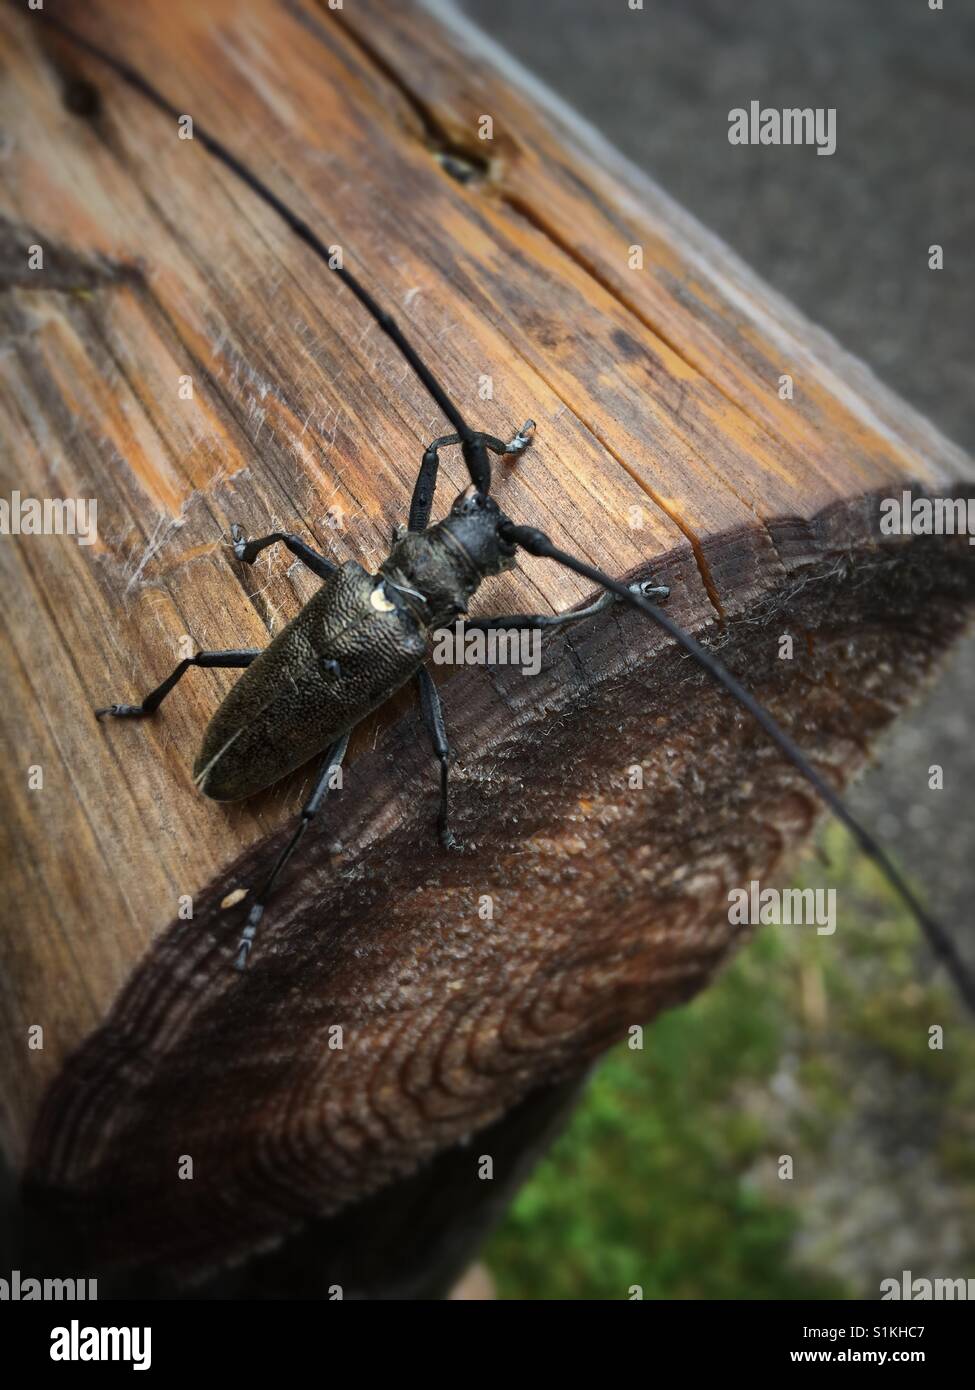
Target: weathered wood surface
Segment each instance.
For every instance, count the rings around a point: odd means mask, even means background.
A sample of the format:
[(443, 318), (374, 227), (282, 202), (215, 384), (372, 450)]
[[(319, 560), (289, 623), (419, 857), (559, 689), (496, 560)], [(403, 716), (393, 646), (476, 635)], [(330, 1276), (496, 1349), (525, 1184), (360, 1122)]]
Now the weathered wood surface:
[[(141, 695), (173, 667), (183, 635), (208, 648), (264, 644), (314, 591), (315, 580), (277, 549), (250, 571), (228, 557), (228, 527), (298, 529), (335, 557), (377, 565), (405, 512), (420, 451), (444, 426), (416, 380), (348, 294), (252, 193), (102, 65), (5, 6), (0, 12), (3, 135), (0, 398), (5, 494), (98, 498), (99, 543), (86, 548), (67, 537), (1, 538), (5, 643), (3, 830), (10, 885), (3, 927), (3, 1148), (101, 1259), (197, 1273), (269, 1246), (308, 1217), (336, 1211), (495, 1121), (538, 1087), (562, 1083), (632, 1025), (697, 991), (733, 945), (727, 887), (772, 873), (814, 824), (815, 800), (742, 715), (633, 614), (615, 612), (546, 643), (542, 674), (465, 668), (445, 681), (458, 829), (472, 853), (446, 857), (434, 837), (437, 774), (411, 698), (403, 695), (356, 733), (344, 789), (287, 877), (245, 979), (227, 969), (244, 909), (220, 911), (229, 890), (253, 884), (291, 827), (308, 772), (248, 804), (222, 808), (195, 795), (189, 772), (205, 723), (233, 675), (192, 671), (153, 722), (96, 727), (92, 706)], [(218, 136), (327, 239), (401, 323), (476, 425), (502, 435), (534, 416), (538, 442), (495, 485), (505, 511), (616, 574), (670, 582), (674, 616), (709, 640), (840, 785), (959, 628), (973, 585), (969, 547), (934, 540), (877, 544), (875, 498), (908, 483), (938, 493), (970, 485), (971, 466), (958, 451), (752, 276), (719, 244), (462, 25), (421, 5), (360, 0), (337, 13), (315, 0), (66, 1), (57, 15), (149, 76), (178, 108)], [(586, 597), (584, 583), (530, 558), (479, 597), (477, 612), (561, 611)], [(465, 482), (460, 458), (446, 458), (441, 507)], [(781, 632), (801, 634), (794, 663), (776, 660)], [(29, 245), (45, 246), (45, 272), (26, 269)], [(193, 897), (193, 920), (175, 920), (179, 895)], [(780, 374), (794, 376), (795, 400), (778, 398)], [(177, 1179), (180, 1155), (194, 1157), (193, 1182)], [(30, 765), (44, 768), (43, 791), (26, 789)], [(44, 1025), (44, 1050), (26, 1048), (33, 1024)], [(643, 766), (644, 790), (627, 789), (631, 765)], [(493, 141), (476, 138), (481, 115), (493, 117)], [(344, 1050), (328, 1049), (333, 1024), (345, 1029)], [(631, 246), (643, 246), (644, 270), (627, 267)]]

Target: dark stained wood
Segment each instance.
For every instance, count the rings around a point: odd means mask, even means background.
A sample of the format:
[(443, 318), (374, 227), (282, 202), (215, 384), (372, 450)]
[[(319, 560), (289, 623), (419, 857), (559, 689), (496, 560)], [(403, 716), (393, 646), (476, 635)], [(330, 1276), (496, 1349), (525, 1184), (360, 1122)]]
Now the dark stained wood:
[[(153, 722), (98, 728), (91, 707), (143, 694), (176, 664), (183, 635), (208, 648), (263, 645), (314, 591), (316, 580), (276, 549), (249, 571), (228, 557), (228, 527), (297, 529), (336, 557), (376, 566), (405, 511), (421, 450), (445, 426), (418, 383), (347, 292), (252, 193), (102, 65), (7, 7), (0, 9), (0, 98), (3, 112), (0, 402), (5, 492), (98, 498), (98, 545), (61, 537), (1, 538), (7, 676), (2, 707), (5, 859), (13, 867), (3, 934), (3, 1146), (60, 1232), (78, 1234), (93, 1260), (196, 1277), (258, 1252), (451, 1154), (462, 1138), (484, 1132), (536, 1093), (569, 1084), (628, 1027), (697, 992), (737, 942), (726, 916), (728, 886), (775, 873), (816, 822), (814, 798), (737, 709), (637, 616), (616, 610), (547, 643), (540, 676), (506, 668), (453, 670), (442, 683), (453, 745), (456, 822), (469, 853), (447, 857), (434, 838), (437, 772), (411, 700), (401, 696), (356, 733), (344, 789), (284, 883), (245, 979), (227, 969), (244, 909), (220, 909), (231, 890), (253, 886), (291, 828), (309, 772), (242, 806), (220, 807), (195, 795), (189, 771), (207, 719), (233, 675), (192, 671)], [(359, 0), (338, 12), (312, 0), (68, 0), (57, 14), (149, 76), (177, 106), (223, 140), (324, 236), (398, 319), (472, 421), (502, 435), (534, 416), (538, 441), (518, 464), (500, 466), (495, 493), (508, 513), (615, 574), (668, 581), (676, 619), (706, 638), (840, 785), (960, 629), (973, 588), (971, 548), (934, 539), (878, 543), (876, 498), (909, 484), (938, 493), (971, 486), (972, 466), (957, 450), (738, 264), (731, 254), (463, 26), (422, 5)], [(588, 597), (584, 582), (529, 558), (479, 597), (478, 612), (561, 611)], [(466, 482), (459, 456), (446, 458), (441, 508)], [(781, 632), (802, 633), (794, 663), (777, 659)], [(46, 247), (44, 275), (23, 269), (32, 243)], [(27, 766), (44, 767), (44, 791), (27, 790)], [(498, 1144), (499, 1163), (514, 1172), (518, 1146)], [(41, 1023), (44, 1051), (26, 1049), (27, 1028)], [(795, 400), (779, 400), (779, 374), (794, 376)], [(494, 140), (476, 139), (481, 115), (494, 117)], [(631, 245), (644, 247), (644, 270), (627, 268)], [(180, 895), (193, 897), (193, 920), (176, 918)], [(193, 1181), (177, 1178), (181, 1155), (194, 1158)]]

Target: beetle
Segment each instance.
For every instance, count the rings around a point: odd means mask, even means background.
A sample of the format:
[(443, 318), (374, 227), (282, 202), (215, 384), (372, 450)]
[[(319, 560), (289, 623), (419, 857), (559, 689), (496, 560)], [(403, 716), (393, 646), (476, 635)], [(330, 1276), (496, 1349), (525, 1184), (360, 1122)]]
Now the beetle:
[[(324, 800), (334, 771), (342, 764), (352, 727), (413, 677), (417, 680), (423, 716), (440, 764), (441, 792), (438, 828), (445, 849), (457, 846), (449, 827), (448, 776), (450, 753), (439, 696), (424, 664), (429, 636), (437, 627), (463, 614), (482, 580), (514, 565), (518, 549), (549, 559), (590, 580), (604, 592), (589, 606), (560, 615), (520, 615), (470, 620), (468, 626), (482, 628), (557, 627), (595, 615), (616, 597), (650, 617), (752, 716), (852, 834), (912, 912), (970, 1006), (975, 1010), (975, 985), (944, 927), (929, 915), (892, 862), (777, 722), (717, 659), (652, 600), (667, 598), (667, 590), (650, 582), (628, 586), (555, 546), (542, 531), (512, 522), (490, 496), (491, 472), (487, 452), (518, 456), (527, 446), (536, 427), (529, 420), (508, 443), (472, 429), (397, 324), (349, 270), (332, 259), (323, 240), (221, 142), (195, 123), (195, 138), (262, 199), (349, 289), (402, 354), (455, 430), (436, 440), (424, 452), (412, 497), (408, 526), (395, 534), (390, 554), (373, 576), (352, 560), (338, 567), (291, 532), (275, 532), (250, 541), (236, 524), (232, 531), (234, 555), (250, 564), (265, 547), (280, 541), (325, 583), (265, 651), (203, 652), (185, 660), (138, 705), (115, 704), (96, 711), (98, 718), (151, 715), (190, 666), (245, 669), (208, 726), (193, 775), (202, 793), (221, 801), (252, 795), (327, 748), (323, 765), (297, 827), (250, 906), (234, 963), (244, 970), (265, 908), (280, 874)], [(173, 119), (181, 114), (142, 74), (49, 15), (46, 21)], [(442, 522), (429, 526), (441, 448), (460, 443), (471, 480)]]
[[(459, 847), (449, 825), (448, 773), (450, 752), (439, 694), (424, 664), (433, 632), (465, 613), (481, 581), (515, 565), (516, 543), (505, 534), (511, 526), (493, 499), (472, 483), (458, 496), (444, 520), (429, 526), (441, 447), (460, 442), (460, 435), (447, 435), (431, 443), (423, 457), (406, 528), (396, 528), (390, 554), (373, 576), (353, 559), (337, 566), (292, 533), (276, 532), (249, 541), (239, 525), (232, 526), (233, 553), (242, 563), (253, 563), (267, 546), (281, 542), (325, 583), (264, 650), (205, 651), (182, 660), (172, 673), (137, 705), (114, 704), (94, 711), (97, 718), (141, 718), (152, 714), (191, 666), (245, 669), (208, 725), (194, 768), (194, 780), (202, 793), (217, 801), (236, 801), (261, 791), (327, 749), (326, 756), (296, 830), (250, 908), (235, 962), (243, 970), (269, 897), (279, 875), (323, 801), (343, 760), (352, 728), (412, 678), (417, 678), (422, 712), (440, 767), (439, 836), (445, 849)], [(609, 592), (587, 607), (560, 615), (518, 615), (467, 620), (469, 629), (557, 627), (595, 615), (615, 597)], [(473, 445), (511, 456), (524, 452), (536, 428), (530, 419), (508, 443), (480, 432), (472, 436)], [(669, 589), (646, 582), (634, 587), (646, 597), (667, 597)]]

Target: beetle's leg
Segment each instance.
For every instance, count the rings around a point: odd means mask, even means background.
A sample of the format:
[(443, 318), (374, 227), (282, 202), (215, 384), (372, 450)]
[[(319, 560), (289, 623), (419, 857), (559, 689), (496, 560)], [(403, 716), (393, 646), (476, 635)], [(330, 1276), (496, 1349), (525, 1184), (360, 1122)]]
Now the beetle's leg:
[[(563, 626), (593, 616), (611, 606), (617, 600), (617, 596), (607, 591), (586, 608), (555, 615), (506, 615), (495, 617), (465, 619), (464, 628), (483, 631), (525, 628), (550, 628)], [(652, 601), (663, 601), (669, 597), (669, 587), (645, 581), (631, 586), (633, 591)]]
[(475, 439), (493, 452), (500, 455), (519, 455), (527, 448), (533, 437), (536, 426), (534, 421), (530, 419), (525, 422), (517, 433), (506, 443), (500, 439), (480, 431), (475, 434)]
[(350, 735), (348, 731), (331, 746), (327, 753), (313, 791), (302, 810), (299, 823), (291, 838), (282, 850), (250, 909), (238, 946), (234, 967), (242, 972), (246, 967), (247, 959), (254, 942), (258, 926), (280, 874), (295, 851), (312, 819), (316, 816), (330, 789), (332, 776), (340, 767), (346, 752)]
[(436, 486), (439, 464), (438, 453), (440, 448), (460, 442), (460, 436), (456, 434), (441, 436), (428, 446), (423, 455), (412, 496), (409, 517), (408, 530), (412, 532), (423, 532), (429, 524)]
[(529, 615), (523, 614), (501, 615), (496, 617), (470, 618), (464, 621), (464, 629), (484, 631), (526, 628), (552, 628), (567, 625), (573, 622), (593, 616), (611, 606), (615, 596), (604, 593), (600, 598), (586, 608), (556, 615)]
[(247, 539), (243, 530), (239, 524), (233, 523), (231, 527), (234, 556), (243, 563), (252, 564), (261, 551), (270, 545), (280, 541), (285, 544), (289, 551), (300, 560), (321, 579), (328, 579), (338, 566), (313, 549), (293, 533), (275, 532), (260, 538)]
[[(429, 524), (437, 479), (439, 463), (438, 455), (439, 449), (460, 442), (460, 436), (456, 434), (441, 436), (427, 447), (422, 458), (420, 468), (412, 497), (409, 518), (409, 531), (419, 532), (425, 530)], [(498, 438), (481, 432), (475, 433), (475, 440), (497, 454), (508, 455), (518, 455), (530, 444), (535, 428), (535, 422), (528, 419), (507, 444)]]
[(449, 828), (448, 786), (450, 749), (445, 727), (442, 704), (435, 683), (426, 668), (421, 667), (417, 674), (422, 715), (433, 744), (434, 751), (440, 765), (440, 806), (438, 816), (438, 833), (442, 845), (450, 850), (462, 848)]
[(143, 717), (154, 713), (162, 701), (192, 665), (207, 668), (241, 668), (249, 666), (260, 653), (260, 649), (241, 649), (226, 651), (204, 651), (181, 661), (171, 674), (138, 705), (124, 705), (116, 704), (95, 710), (95, 715), (99, 720), (105, 716), (120, 717)]

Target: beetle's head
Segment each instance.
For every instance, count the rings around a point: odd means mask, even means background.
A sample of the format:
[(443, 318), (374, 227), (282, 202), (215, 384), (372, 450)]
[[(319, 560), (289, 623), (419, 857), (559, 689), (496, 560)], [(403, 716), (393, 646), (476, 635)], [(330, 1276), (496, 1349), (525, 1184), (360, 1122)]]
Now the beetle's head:
[(472, 484), (458, 495), (442, 525), (449, 532), (451, 539), (464, 553), (481, 575), (493, 574), (510, 566), (514, 556), (514, 547), (502, 539), (498, 528), (504, 516), (496, 503)]

